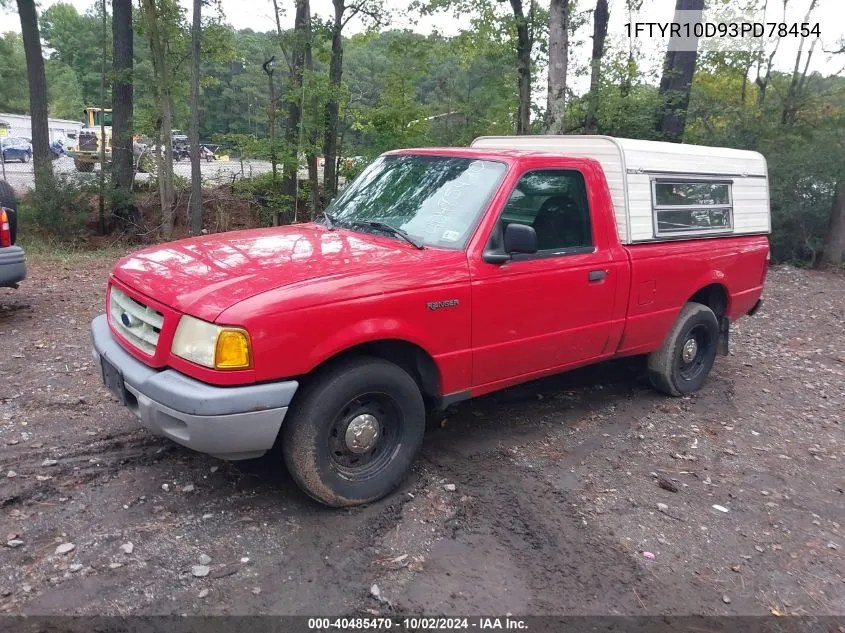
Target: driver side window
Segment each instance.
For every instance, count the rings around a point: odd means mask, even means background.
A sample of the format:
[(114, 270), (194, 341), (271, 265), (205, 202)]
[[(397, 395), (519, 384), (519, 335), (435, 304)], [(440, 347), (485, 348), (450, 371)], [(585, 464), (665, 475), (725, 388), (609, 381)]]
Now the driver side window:
[(536, 170), (524, 174), (517, 184), (503, 210), (500, 221), (502, 231), (510, 223), (526, 224), (533, 227), (537, 235), (538, 249), (542, 251), (555, 251), (579, 247), (589, 247), (593, 245), (592, 234), (585, 181), (581, 173), (574, 170)]

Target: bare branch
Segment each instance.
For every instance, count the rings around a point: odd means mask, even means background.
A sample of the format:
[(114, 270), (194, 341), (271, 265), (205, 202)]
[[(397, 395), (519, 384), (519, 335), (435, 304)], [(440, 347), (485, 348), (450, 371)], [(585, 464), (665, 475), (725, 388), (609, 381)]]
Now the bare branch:
[(359, 0), (359, 1), (344, 8), (343, 13), (349, 12), (341, 21), (340, 24), (341, 31), (346, 26), (351, 19), (360, 14), (368, 17), (374, 22), (375, 26), (381, 26), (385, 21), (385, 16), (384, 7), (379, 3), (375, 3), (371, 0)]
[(280, 19), (280, 13), (278, 4), (278, 0), (272, 0), (279, 44), (280, 49), (290, 72), (293, 73), (293, 67), (289, 56), (284, 44), (284, 37)]
[(834, 55), (845, 54), (845, 39), (843, 39), (842, 44), (840, 48), (835, 50), (830, 50), (823, 48), (822, 47), (823, 52), (827, 54)]
[(816, 45), (819, 41), (819, 37), (813, 40), (813, 41), (807, 54), (803, 71), (799, 80), (797, 90), (797, 94), (800, 95), (803, 93), (808, 74), (808, 70)]

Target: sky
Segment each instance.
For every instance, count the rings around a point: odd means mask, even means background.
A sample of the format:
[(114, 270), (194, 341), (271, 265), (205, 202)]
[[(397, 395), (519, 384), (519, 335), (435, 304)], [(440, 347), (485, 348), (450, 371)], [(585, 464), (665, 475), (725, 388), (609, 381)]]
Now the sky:
[[(845, 55), (830, 55), (823, 51), (841, 48), (845, 35), (845, 0), (818, 0), (818, 5), (810, 20), (811, 24), (819, 23), (821, 34), (820, 43), (816, 45), (810, 68), (826, 75), (842, 72), (845, 62)], [(446, 35), (453, 35), (470, 26), (469, 17), (446, 13), (414, 19), (408, 9), (411, 0), (383, 0), (393, 14), (392, 28), (406, 28), (425, 33), (436, 30)], [(236, 29), (249, 28), (258, 31), (274, 30), (271, 0), (221, 0), (223, 10), (228, 22)], [(586, 69), (590, 53), (592, 24), (588, 23), (576, 34), (575, 41), (571, 46), (570, 84), (573, 91), (580, 94), (588, 88), (589, 78)], [(608, 38), (620, 46), (628, 47), (625, 23), (629, 21), (624, 0), (609, 0), (610, 14)], [(634, 22), (667, 22), (672, 20), (675, 0), (644, 0), (642, 10), (632, 18)], [(644, 36), (636, 42), (654, 73), (658, 72), (667, 41), (655, 33), (655, 37)], [(799, 44), (799, 37), (786, 37), (780, 44), (773, 64), (777, 70), (792, 71)], [(804, 23), (804, 15), (812, 0), (787, 0), (786, 24)], [(312, 12), (328, 18), (333, 15), (332, 0), (311, 0)], [(20, 29), (16, 13), (0, 13), (0, 32)], [(765, 18), (767, 22), (781, 21), (783, 17), (781, 0), (769, 0), (771, 7)], [(280, 5), (289, 7), (283, 18), (283, 26), (293, 27), (293, 1), (281, 0)], [(90, 6), (92, 0), (66, 0), (83, 12)], [(346, 29), (349, 34), (361, 31), (364, 25), (359, 21), (352, 20)], [(592, 8), (595, 0), (577, 0), (578, 10)], [(545, 75), (534, 78), (535, 91), (545, 86)], [(42, 10), (59, 0), (41, 0), (38, 4)], [(190, 0), (181, 0), (187, 6), (190, 13)]]

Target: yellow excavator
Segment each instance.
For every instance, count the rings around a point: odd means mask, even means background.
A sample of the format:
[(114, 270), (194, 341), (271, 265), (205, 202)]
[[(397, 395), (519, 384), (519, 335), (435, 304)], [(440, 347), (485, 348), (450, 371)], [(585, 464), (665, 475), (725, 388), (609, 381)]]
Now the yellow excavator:
[(89, 107), (84, 109), (85, 115), (84, 125), (78, 136), (78, 144), (76, 150), (72, 153), (76, 170), (82, 172), (89, 172), (93, 171), (95, 164), (101, 161), (101, 127), (104, 123), (105, 143), (105, 158), (107, 165), (111, 160), (112, 110), (95, 107)]

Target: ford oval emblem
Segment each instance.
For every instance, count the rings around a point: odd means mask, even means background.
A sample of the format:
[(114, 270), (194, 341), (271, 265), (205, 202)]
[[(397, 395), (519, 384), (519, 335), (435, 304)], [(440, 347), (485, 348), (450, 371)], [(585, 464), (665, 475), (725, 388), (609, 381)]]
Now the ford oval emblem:
[(121, 321), (123, 325), (127, 327), (131, 327), (132, 323), (131, 320), (131, 316), (126, 312), (122, 312), (120, 316)]

